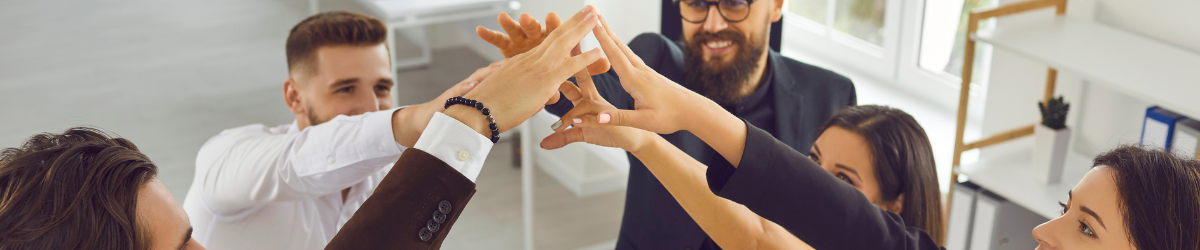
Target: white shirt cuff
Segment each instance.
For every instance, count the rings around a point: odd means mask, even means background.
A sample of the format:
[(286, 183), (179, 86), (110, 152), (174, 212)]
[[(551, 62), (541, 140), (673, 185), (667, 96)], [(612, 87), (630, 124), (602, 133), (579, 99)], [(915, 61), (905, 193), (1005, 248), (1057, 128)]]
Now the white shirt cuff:
[(491, 140), (459, 121), (440, 112), (436, 112), (416, 143), (413, 148), (419, 149), (436, 157), (448, 165), (457, 170), (474, 183), (481, 170), (487, 155), (494, 144)]

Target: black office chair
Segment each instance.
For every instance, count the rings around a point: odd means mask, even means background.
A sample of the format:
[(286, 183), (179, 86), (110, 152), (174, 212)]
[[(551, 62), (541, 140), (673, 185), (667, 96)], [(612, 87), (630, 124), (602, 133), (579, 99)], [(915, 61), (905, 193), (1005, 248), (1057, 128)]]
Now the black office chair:
[[(672, 0), (662, 0), (662, 5), (661, 34), (669, 38), (676, 40), (682, 40), (682, 26), (679, 5)], [(769, 44), (774, 51), (779, 52), (781, 44), (782, 24), (782, 19), (778, 22), (772, 23)]]

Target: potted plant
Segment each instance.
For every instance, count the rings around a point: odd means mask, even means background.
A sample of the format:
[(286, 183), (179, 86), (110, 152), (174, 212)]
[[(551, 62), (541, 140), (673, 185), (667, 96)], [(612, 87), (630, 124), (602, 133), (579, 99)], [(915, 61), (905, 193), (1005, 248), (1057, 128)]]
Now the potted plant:
[(1033, 154), (1032, 162), (1035, 178), (1044, 183), (1049, 184), (1060, 182), (1062, 178), (1063, 168), (1067, 155), (1067, 150), (1071, 130), (1065, 126), (1069, 104), (1063, 101), (1063, 96), (1050, 99), (1047, 103), (1039, 102), (1038, 106), (1041, 112), (1042, 120), (1040, 124), (1035, 126)]

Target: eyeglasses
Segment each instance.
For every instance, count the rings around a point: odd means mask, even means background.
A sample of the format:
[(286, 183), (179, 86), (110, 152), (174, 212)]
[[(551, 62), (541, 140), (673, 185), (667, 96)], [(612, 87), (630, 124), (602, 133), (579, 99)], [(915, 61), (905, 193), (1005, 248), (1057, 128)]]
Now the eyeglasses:
[(720, 15), (728, 22), (739, 22), (745, 20), (748, 16), (750, 12), (750, 5), (757, 0), (676, 0), (679, 4), (681, 15), (684, 20), (693, 23), (701, 23), (707, 20), (711, 6), (716, 6)]

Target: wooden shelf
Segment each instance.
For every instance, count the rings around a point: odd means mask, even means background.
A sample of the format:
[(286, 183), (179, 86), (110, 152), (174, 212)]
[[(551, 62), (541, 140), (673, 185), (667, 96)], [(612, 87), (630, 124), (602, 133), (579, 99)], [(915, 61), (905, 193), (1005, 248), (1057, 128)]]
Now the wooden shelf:
[(977, 31), (973, 37), (977, 40), (1026, 57), (1041, 61), (1058, 70), (1077, 73), (1090, 82), (1105, 85), (1114, 90), (1192, 117), (1200, 117), (1200, 54), (1185, 50), (1107, 26), (1073, 18), (1058, 16), (1049, 21), (1029, 21), (1022, 23), (1006, 23), (1001, 27)]
[(1064, 172), (1061, 182), (1054, 184), (1045, 184), (1034, 179), (1032, 171), (1032, 140), (1018, 140), (1010, 142), (1021, 146), (1016, 149), (1006, 152), (996, 152), (972, 164), (965, 164), (956, 169), (956, 173), (968, 177), (970, 181), (1048, 219), (1059, 218), (1061, 209), (1058, 202), (1066, 202), (1068, 198), (1068, 193), (1082, 178), (1085, 173), (1091, 169), (1092, 163), (1092, 158), (1070, 151), (1064, 167)]

